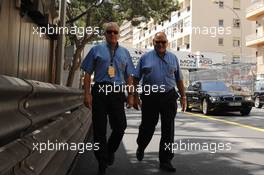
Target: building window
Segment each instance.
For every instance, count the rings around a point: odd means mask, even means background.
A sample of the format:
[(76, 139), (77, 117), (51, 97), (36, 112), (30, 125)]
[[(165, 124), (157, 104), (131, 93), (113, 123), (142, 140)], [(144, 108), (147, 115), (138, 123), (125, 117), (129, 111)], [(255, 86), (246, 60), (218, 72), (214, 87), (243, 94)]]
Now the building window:
[(240, 0), (233, 0), (233, 9), (239, 10), (240, 8)]
[(176, 48), (176, 41), (172, 41), (172, 48)]
[(224, 2), (223, 1), (219, 1), (218, 5), (219, 3), (219, 8), (223, 8), (224, 6)]
[(240, 47), (240, 38), (235, 37), (234, 39), (233, 37), (233, 47)]
[(222, 19), (220, 20), (219, 21), (219, 27), (224, 27), (224, 20)]
[(222, 38), (218, 38), (218, 44), (219, 46), (223, 46), (224, 44), (224, 39)]
[(240, 56), (238, 55), (233, 55), (232, 58), (232, 64), (236, 64), (240, 62)]
[(240, 19), (233, 19), (233, 27), (236, 28), (240, 28)]

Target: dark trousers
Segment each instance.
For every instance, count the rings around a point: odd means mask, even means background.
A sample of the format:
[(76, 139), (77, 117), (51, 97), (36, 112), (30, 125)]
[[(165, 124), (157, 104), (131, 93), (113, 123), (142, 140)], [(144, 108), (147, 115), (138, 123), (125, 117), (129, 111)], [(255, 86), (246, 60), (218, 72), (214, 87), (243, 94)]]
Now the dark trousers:
[[(100, 164), (106, 164), (107, 160), (108, 153), (115, 153), (118, 148), (120, 143), (122, 139), (127, 125), (125, 112), (124, 110), (125, 94), (121, 92), (117, 93), (112, 92), (106, 95), (105, 93), (99, 91), (99, 84), (95, 84), (92, 88), (92, 95), (93, 99), (92, 104), (92, 118), (93, 126), (94, 142), (99, 144), (99, 150), (95, 150), (95, 155), (97, 159)], [(107, 141), (106, 135), (107, 131), (107, 122), (109, 118), (110, 125), (112, 132), (110, 136)], [(108, 119), (107, 118), (108, 115)]]
[(141, 95), (142, 105), (142, 119), (141, 123), (139, 127), (139, 132), (137, 142), (139, 148), (145, 150), (145, 149), (151, 140), (155, 130), (155, 128), (159, 120), (159, 113), (161, 117), (161, 138), (159, 148), (159, 158), (160, 162), (166, 162), (171, 160), (174, 156), (171, 150), (165, 150), (166, 146), (165, 144), (174, 143), (174, 121), (177, 111), (177, 104), (176, 99), (177, 101), (178, 95), (174, 89), (166, 93), (158, 93), (147, 95)]

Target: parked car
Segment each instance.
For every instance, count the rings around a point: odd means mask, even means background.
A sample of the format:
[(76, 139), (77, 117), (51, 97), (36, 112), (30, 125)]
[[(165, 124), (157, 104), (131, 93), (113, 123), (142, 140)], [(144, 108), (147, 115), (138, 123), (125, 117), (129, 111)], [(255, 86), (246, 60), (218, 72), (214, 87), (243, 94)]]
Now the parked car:
[(254, 94), (254, 103), (256, 108), (262, 108), (264, 104), (264, 88), (261, 88), (260, 91), (255, 91)]
[(187, 100), (187, 111), (191, 111), (193, 109), (197, 109), (202, 111), (206, 115), (214, 111), (217, 112), (235, 111), (239, 111), (242, 115), (249, 115), (253, 106), (254, 106), (254, 102), (251, 95), (239, 94), (239, 95), (233, 92), (226, 86), (224, 82), (220, 81), (196, 81), (191, 84), (188, 88), (186, 92)]

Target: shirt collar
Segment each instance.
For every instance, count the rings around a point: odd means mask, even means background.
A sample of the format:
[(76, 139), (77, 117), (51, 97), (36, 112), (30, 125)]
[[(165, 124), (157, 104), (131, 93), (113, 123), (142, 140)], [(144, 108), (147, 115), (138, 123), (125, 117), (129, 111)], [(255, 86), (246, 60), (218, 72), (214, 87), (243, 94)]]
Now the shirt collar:
[[(106, 41), (105, 43), (108, 48), (111, 48), (111, 45)], [(119, 43), (117, 41), (117, 44), (115, 48), (116, 50), (119, 46)]]
[(167, 50), (165, 51), (164, 58), (161, 58), (157, 51), (156, 50), (155, 48), (154, 51), (158, 58), (165, 62), (166, 64), (167, 62), (165, 59), (167, 54)]

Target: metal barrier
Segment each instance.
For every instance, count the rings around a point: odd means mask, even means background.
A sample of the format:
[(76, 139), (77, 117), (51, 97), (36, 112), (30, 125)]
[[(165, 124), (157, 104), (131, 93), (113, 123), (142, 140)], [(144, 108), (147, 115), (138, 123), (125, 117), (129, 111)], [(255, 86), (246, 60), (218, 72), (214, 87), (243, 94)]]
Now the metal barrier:
[(238, 64), (234, 64), (222, 66), (215, 66), (214, 68), (192, 72), (190, 72), (189, 77), (190, 82), (196, 81), (199, 80), (220, 80), (225, 82), (228, 86), (235, 87), (239, 87), (244, 91), (252, 92), (254, 91), (255, 75), (256, 70), (256, 66), (255, 64), (245, 63), (242, 63)]
[(4, 76), (0, 76), (0, 146), (6, 143), (7, 143), (17, 137), (27, 128), (31, 125), (31, 121), (27, 118), (27, 116), (23, 110), (23, 102), (22, 104), (23, 99), (27, 97), (32, 91), (32, 86), (24, 81), (20, 79), (11, 77)]
[(78, 150), (68, 150), (63, 151), (57, 148), (44, 150), (42, 153), (34, 147), (43, 143), (53, 142), (51, 143), (76, 143), (83, 142), (86, 135), (89, 130), (91, 123), (91, 114), (86, 107), (82, 106), (83, 100), (82, 91), (74, 89), (56, 85), (34, 81), (26, 81), (15, 78), (0, 76), (0, 126), (0, 140), (2, 144), (0, 148), (0, 174), (7, 175), (54, 174), (66, 174)]

